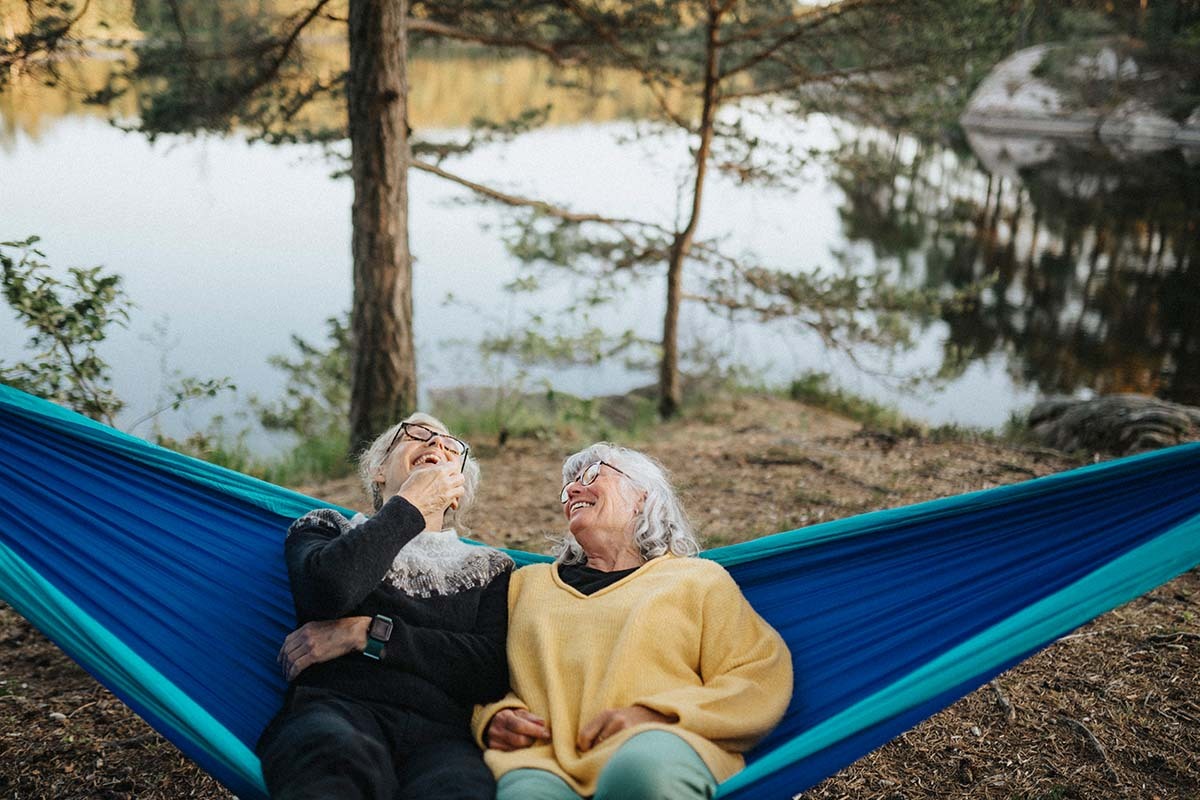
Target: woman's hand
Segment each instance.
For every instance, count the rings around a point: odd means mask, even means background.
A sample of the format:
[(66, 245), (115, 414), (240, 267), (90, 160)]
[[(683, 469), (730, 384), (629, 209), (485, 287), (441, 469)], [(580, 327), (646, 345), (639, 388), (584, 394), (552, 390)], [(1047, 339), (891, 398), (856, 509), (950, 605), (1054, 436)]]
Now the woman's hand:
[(463, 495), (465, 480), (459, 464), (452, 462), (445, 464), (418, 469), (412, 472), (400, 487), (397, 493), (420, 511), (426, 522), (426, 530), (440, 530), (443, 515), (446, 510), (457, 507)]
[(496, 713), (489, 723), (485, 738), (488, 748), (503, 751), (511, 751), (531, 746), (539, 741), (548, 741), (550, 737), (549, 727), (544, 720), (528, 710), (507, 708)]
[(371, 617), (360, 616), (333, 620), (308, 622), (287, 636), (277, 658), (285, 678), (289, 682), (293, 681), (303, 670), (314, 664), (325, 662), (349, 653), (364, 650), (367, 644), (367, 633)]
[(631, 706), (622, 708), (604, 710), (581, 728), (577, 738), (578, 751), (585, 752), (624, 729), (646, 723), (654, 723), (671, 724), (677, 722), (678, 718), (668, 716), (643, 706)]

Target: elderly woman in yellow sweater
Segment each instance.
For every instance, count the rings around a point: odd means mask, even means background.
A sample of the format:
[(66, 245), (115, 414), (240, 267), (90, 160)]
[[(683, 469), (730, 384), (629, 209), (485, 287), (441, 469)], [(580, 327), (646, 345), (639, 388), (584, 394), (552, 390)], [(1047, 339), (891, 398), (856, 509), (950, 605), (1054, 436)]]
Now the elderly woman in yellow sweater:
[(779, 723), (793, 688), (790, 654), (780, 636), (750, 606), (728, 573), (714, 562), (694, 557), (700, 549), (662, 467), (641, 453), (600, 442), (566, 459), (560, 498), (568, 528), (555, 562), (516, 570), (510, 586), (508, 646), (511, 692), (498, 702), (476, 709), (474, 727), (488, 764), (499, 779), (497, 800), (534, 800), (670, 798), (676, 800), (712, 797), (717, 784), (743, 767), (743, 753)]

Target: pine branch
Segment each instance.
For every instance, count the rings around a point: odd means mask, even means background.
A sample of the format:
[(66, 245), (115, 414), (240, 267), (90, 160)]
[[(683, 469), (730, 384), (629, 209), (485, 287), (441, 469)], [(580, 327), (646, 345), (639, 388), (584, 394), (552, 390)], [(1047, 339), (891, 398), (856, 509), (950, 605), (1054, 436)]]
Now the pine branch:
[(722, 72), (720, 79), (724, 80), (750, 70), (769, 59), (777, 52), (831, 21), (845, 17), (848, 13), (872, 2), (872, 0), (847, 0), (843, 3), (811, 13), (816, 18), (799, 25), (767, 46), (761, 49), (738, 64)]
[(529, 50), (546, 56), (559, 66), (564, 66), (574, 62), (549, 44), (530, 39), (515, 37), (497, 36), (453, 26), (424, 18), (411, 18), (407, 21), (408, 29), (412, 32), (424, 33), (445, 38), (482, 44)]
[(597, 223), (616, 228), (631, 226), (673, 235), (674, 231), (658, 224), (632, 218), (612, 217), (593, 213), (575, 212), (563, 207), (541, 200), (508, 193), (473, 181), (445, 170), (431, 163), (415, 159), (410, 162), (410, 166), (460, 185), (479, 195), (512, 207), (530, 208), (542, 214), (570, 223)]
[(604, 40), (611, 49), (620, 56), (625, 65), (642, 76), (645, 85), (649, 90), (663, 114), (673, 123), (688, 132), (693, 132), (692, 126), (678, 113), (672, 108), (662, 86), (657, 83), (660, 79), (672, 86), (679, 86), (678, 81), (674, 81), (660, 71), (656, 71), (647, 65), (634, 53), (624, 46), (618, 34), (610, 28), (602, 25), (595, 17), (574, 0), (565, 0), (564, 4), (569, 11)]

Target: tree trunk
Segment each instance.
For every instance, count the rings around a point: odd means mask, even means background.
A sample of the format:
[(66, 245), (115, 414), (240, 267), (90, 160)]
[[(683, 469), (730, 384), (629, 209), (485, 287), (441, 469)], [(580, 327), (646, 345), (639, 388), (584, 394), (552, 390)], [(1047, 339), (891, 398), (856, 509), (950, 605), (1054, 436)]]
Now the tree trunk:
[(676, 417), (682, 404), (682, 394), (679, 377), (678, 334), (678, 321), (682, 290), (683, 267), (693, 242), (700, 215), (708, 161), (711, 150), (718, 101), (719, 78), (719, 47), (720, 11), (710, 3), (706, 48), (706, 70), (703, 103), (699, 131), (699, 142), (695, 156), (695, 173), (690, 216), (686, 227), (676, 235), (669, 256), (667, 274), (667, 294), (662, 343), (662, 359), (660, 365), (660, 382), (659, 413), (664, 418)]
[(350, 414), (350, 446), (355, 449), (414, 409), (417, 388), (412, 328), (412, 285), (407, 223), (407, 170), (410, 157), (407, 121), (407, 51), (406, 20), (408, 0), (349, 0), (350, 68), (347, 87), (354, 195), (352, 214), (353, 292), (351, 323), (353, 345)]

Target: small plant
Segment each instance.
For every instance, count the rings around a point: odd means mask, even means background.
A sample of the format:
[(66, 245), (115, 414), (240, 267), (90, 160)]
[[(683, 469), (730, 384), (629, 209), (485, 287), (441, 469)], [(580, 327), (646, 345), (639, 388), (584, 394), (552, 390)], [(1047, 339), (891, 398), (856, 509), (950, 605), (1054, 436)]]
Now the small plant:
[(1038, 441), (1029, 425), (1028, 416), (1028, 411), (1013, 411), (1001, 429), (999, 435), (1002, 441), (1017, 445), (1036, 445)]
[(823, 373), (809, 372), (792, 381), (787, 393), (792, 399), (841, 414), (872, 428), (890, 432), (909, 432), (919, 430), (921, 426), (897, 411), (875, 401), (856, 396), (830, 385), (830, 375)]
[(251, 405), (264, 429), (294, 434), (300, 441), (279, 459), (255, 466), (254, 473), (273, 482), (292, 485), (315, 479), (341, 477), (353, 471), (349, 456), (349, 416), (351, 373), (351, 336), (348, 313), (326, 319), (326, 340), (324, 344), (315, 344), (293, 333), (291, 339), (296, 355), (272, 355), (267, 362), (286, 375), (283, 397), (268, 403), (252, 397)]
[(327, 338), (325, 345), (313, 344), (294, 333), (291, 337), (292, 344), (297, 352), (297, 356), (275, 355), (269, 357), (268, 364), (286, 375), (283, 397), (269, 404), (252, 397), (251, 404), (263, 426), (269, 430), (284, 431), (295, 434), (303, 439), (326, 437), (330, 432), (341, 432), (348, 441), (347, 421), (349, 416), (351, 373), (351, 337), (348, 312), (339, 317), (331, 317), (326, 320)]
[(22, 241), (0, 242), (0, 275), (5, 299), (23, 325), (31, 331), (27, 346), (34, 351), (32, 358), (9, 365), (0, 364), (0, 380), (19, 389), (53, 401), (111, 425), (124, 404), (112, 390), (110, 366), (97, 353), (97, 345), (105, 339), (113, 326), (127, 327), (131, 304), (124, 295), (120, 275), (104, 273), (100, 267), (69, 269), (66, 282), (53, 276), (44, 260), (45, 254), (35, 247), (40, 238), (34, 236)]
[[(113, 327), (127, 327), (133, 303), (125, 296), (120, 275), (105, 272), (102, 267), (68, 269), (68, 280), (55, 277), (44, 260), (45, 254), (35, 247), (39, 239), (34, 236), (22, 241), (0, 242), (0, 279), (5, 299), (23, 325), (32, 332), (26, 346), (35, 352), (30, 359), (7, 365), (0, 363), (0, 382), (60, 404), (115, 427), (117, 414), (126, 406), (111, 387), (111, 368), (98, 352), (99, 345), (107, 338)], [(189, 400), (214, 397), (221, 392), (236, 389), (228, 378), (202, 379), (175, 371), (168, 372), (172, 381), (160, 406), (137, 419), (127, 427), (128, 431), (168, 410), (176, 410)]]
[(206, 430), (192, 433), (182, 439), (176, 439), (156, 430), (155, 441), (160, 445), (187, 455), (240, 472), (266, 478), (262, 470), (255, 461), (245, 441), (247, 432), (244, 430), (232, 435), (226, 429), (226, 419), (219, 415), (213, 418)]

